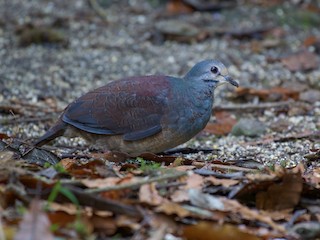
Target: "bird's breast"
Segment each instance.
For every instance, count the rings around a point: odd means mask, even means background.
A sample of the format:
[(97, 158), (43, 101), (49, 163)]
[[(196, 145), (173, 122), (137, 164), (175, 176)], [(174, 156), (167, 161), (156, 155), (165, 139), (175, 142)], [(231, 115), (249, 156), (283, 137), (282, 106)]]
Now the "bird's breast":
[(211, 91), (192, 91), (190, 89), (180, 93), (180, 95), (175, 98), (174, 101), (169, 104), (169, 115), (163, 120), (162, 126), (166, 126), (172, 134), (173, 137), (180, 137), (184, 139), (189, 139), (201, 131), (206, 125), (210, 118), (212, 110), (213, 100), (213, 95)]

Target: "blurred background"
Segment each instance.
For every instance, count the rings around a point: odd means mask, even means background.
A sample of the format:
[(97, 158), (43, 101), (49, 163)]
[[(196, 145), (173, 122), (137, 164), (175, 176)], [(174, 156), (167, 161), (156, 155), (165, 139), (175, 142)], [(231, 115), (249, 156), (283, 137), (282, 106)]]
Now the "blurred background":
[[(320, 101), (320, 69), (319, 65), (320, 43), (320, 1), (242, 0), (164, 0), (70, 0), (40, 1), (1, 0), (0, 5), (0, 133), (24, 139), (35, 138), (44, 132), (50, 126), (67, 104), (84, 93), (110, 81), (129, 76), (159, 74), (182, 76), (197, 62), (210, 58), (217, 58), (227, 65), (231, 76), (239, 81), (241, 87), (235, 91), (232, 87), (223, 87), (217, 91), (215, 105), (228, 110), (227, 119), (222, 113), (219, 120), (226, 123), (230, 116), (230, 108), (233, 119), (240, 120), (248, 117), (259, 119), (264, 136), (298, 133), (319, 129)], [(217, 142), (218, 147), (226, 148), (235, 155), (243, 156), (248, 149), (238, 145), (239, 141), (247, 141), (244, 134), (239, 138), (229, 137)], [(245, 104), (258, 105), (262, 103), (280, 103), (278, 108), (267, 109), (263, 108), (248, 112), (228, 105)], [(308, 152), (313, 141), (306, 141), (297, 146), (283, 146)], [(290, 154), (282, 149), (283, 159), (298, 160), (303, 156), (299, 153), (296, 157), (292, 157), (297, 151)], [(216, 125), (212, 125), (200, 139), (217, 134)], [(203, 144), (212, 147), (212, 141), (205, 139)], [(229, 134), (232, 126), (222, 134)], [(216, 115), (212, 123), (219, 122)], [(270, 156), (268, 151), (262, 160)], [(286, 104), (293, 100), (295, 105)], [(195, 147), (200, 143), (191, 142)]]

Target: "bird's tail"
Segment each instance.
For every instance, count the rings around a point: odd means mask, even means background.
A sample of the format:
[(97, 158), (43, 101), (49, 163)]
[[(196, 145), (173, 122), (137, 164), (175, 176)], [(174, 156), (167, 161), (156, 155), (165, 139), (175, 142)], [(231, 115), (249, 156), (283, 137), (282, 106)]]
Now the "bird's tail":
[(35, 141), (33, 145), (37, 147), (39, 147), (43, 145), (60, 136), (62, 136), (67, 128), (68, 124), (67, 124), (60, 119), (59, 119), (57, 123), (52, 127), (41, 137)]

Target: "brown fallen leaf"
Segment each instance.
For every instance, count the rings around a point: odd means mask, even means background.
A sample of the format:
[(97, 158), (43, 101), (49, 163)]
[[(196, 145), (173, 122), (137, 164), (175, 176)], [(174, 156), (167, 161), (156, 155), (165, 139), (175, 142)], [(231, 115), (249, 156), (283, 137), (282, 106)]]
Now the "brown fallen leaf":
[(212, 210), (218, 210), (222, 211), (224, 210), (224, 206), (220, 198), (214, 196), (209, 194), (203, 193), (201, 190), (197, 189), (189, 189), (188, 192), (190, 201), (192, 204), (193, 205), (202, 208)]
[(202, 189), (202, 187), (204, 184), (204, 177), (198, 174), (193, 174), (186, 176), (180, 180), (182, 182), (186, 184), (182, 186), (171, 194), (170, 197), (173, 202), (183, 202), (188, 201), (190, 200), (188, 190), (191, 189)]
[(170, 0), (166, 5), (166, 12), (168, 12), (170, 14), (175, 14), (190, 13), (194, 11), (191, 7), (184, 3), (183, 2), (182, 0)]
[[(174, 156), (158, 155), (151, 153), (144, 153), (139, 156), (146, 160), (153, 161), (159, 163), (164, 163), (165, 165), (169, 165), (173, 163), (174, 163), (177, 158), (178, 157)], [(181, 159), (181, 160), (185, 165), (186, 163), (187, 162), (192, 162), (191, 160), (185, 159)]]
[(196, 11), (207, 11), (211, 12), (215, 11), (219, 11), (223, 9), (232, 8), (236, 6), (237, 5), (236, 1), (225, 1), (207, 0), (182, 0), (182, 1)]
[(303, 46), (308, 47), (312, 46), (316, 44), (319, 44), (320, 42), (320, 38), (314, 35), (310, 35), (312, 36), (308, 36), (303, 42)]
[(281, 87), (276, 87), (268, 89), (256, 89), (250, 88), (240, 87), (235, 90), (235, 98), (246, 99), (244, 100), (249, 100), (252, 98), (257, 97), (262, 101), (284, 101), (290, 99), (298, 100), (299, 98), (299, 91), (292, 89)]
[(139, 192), (139, 198), (140, 202), (146, 203), (153, 206), (157, 206), (161, 204), (166, 200), (160, 196), (155, 186), (155, 183), (150, 183), (152, 184), (146, 184), (141, 186)]
[[(304, 178), (306, 182), (315, 188), (320, 189), (320, 168), (316, 168), (314, 169), (309, 173), (304, 175)], [(319, 160), (320, 156), (318, 153), (318, 158)]]
[(280, 183), (274, 183), (268, 187), (269, 188), (265, 191), (258, 192), (256, 196), (256, 204), (257, 208), (267, 210), (275, 211), (294, 208), (298, 203), (300, 199), (303, 186), (303, 183), (301, 173), (286, 173), (283, 177)]
[(241, 39), (260, 39), (264, 36), (274, 28), (274, 26), (269, 25), (265, 25), (267, 26), (259, 27), (254, 26), (252, 27), (237, 28), (235, 29), (233, 28), (228, 30), (228, 29), (223, 28), (216, 32), (219, 34), (225, 34), (232, 37), (232, 38)]
[(202, 221), (194, 225), (184, 227), (182, 236), (183, 234), (184, 239), (191, 240), (206, 240), (210, 239), (225, 240), (238, 240), (236, 239), (256, 240), (260, 239), (260, 238), (244, 231), (239, 229), (239, 227), (228, 224), (224, 224), (222, 225), (210, 222), (206, 222)]
[[(99, 179), (85, 179), (81, 180), (81, 183), (85, 185), (86, 187), (91, 188), (111, 188), (115, 186), (120, 186), (132, 183), (137, 182), (139, 178), (134, 177), (130, 174), (129, 174), (125, 176), (127, 177), (122, 178), (116, 177), (111, 177)], [(110, 189), (105, 191), (100, 194), (103, 198), (116, 200), (124, 198), (127, 195), (133, 190), (129, 188), (125, 188), (120, 190), (114, 189)]]
[(189, 196), (187, 190), (183, 189), (178, 189), (180, 190), (177, 190), (173, 193), (172, 193), (170, 197), (173, 202), (178, 202), (176, 203), (182, 202), (189, 201)]
[[(165, 233), (172, 233), (176, 232), (176, 229), (178, 229), (178, 222), (176, 221), (171, 217), (164, 214), (153, 214), (149, 216), (148, 217), (148, 225), (150, 226), (151, 230), (151, 232), (154, 232), (165, 227)], [(153, 236), (151, 236), (147, 239), (149, 240), (153, 239), (158, 240), (157, 235), (154, 239)], [(164, 236), (163, 238), (159, 238), (159, 240), (165, 239)]]
[(195, 169), (195, 166), (183, 165), (179, 166), (175, 166), (174, 169), (178, 171), (189, 171)]
[(79, 212), (78, 211), (77, 207), (73, 204), (69, 203), (65, 203), (61, 204), (59, 203), (53, 202), (49, 204), (50, 211), (61, 211), (66, 213), (70, 215), (75, 215)]
[(305, 71), (312, 70), (318, 67), (319, 63), (316, 54), (315, 54), (305, 49), (300, 51), (289, 56), (285, 57), (281, 59), (282, 64), (286, 67), (291, 71)]
[(114, 151), (107, 151), (103, 153), (90, 153), (89, 156), (96, 159), (100, 159), (105, 161), (105, 160), (118, 163), (119, 162), (124, 162), (128, 159), (130, 159), (130, 156), (128, 154), (120, 152)]
[(204, 177), (200, 176), (202, 175), (194, 174), (190, 174), (192, 175), (187, 176), (186, 183), (185, 187), (184, 185), (183, 187), (188, 190), (189, 189), (201, 189), (204, 184)]
[(202, 41), (208, 38), (209, 34), (206, 30), (199, 27), (190, 23), (176, 19), (164, 19), (156, 22), (155, 27), (156, 33), (155, 31), (154, 37), (157, 38), (163, 39), (180, 42), (187, 43), (191, 43), (197, 41)]
[[(304, 158), (308, 161), (319, 161), (320, 159), (320, 149), (314, 149), (314, 151), (311, 151), (312, 153), (305, 155)], [(316, 175), (320, 176), (319, 173)], [(314, 169), (316, 170), (320, 170), (320, 169)]]
[(239, 183), (239, 180), (227, 179), (223, 179), (217, 178), (213, 176), (210, 176), (205, 178), (205, 181), (210, 183), (214, 185), (221, 185), (225, 187), (229, 187), (235, 185)]
[(292, 211), (289, 209), (285, 209), (287, 210), (275, 211), (271, 211), (273, 212), (267, 211), (266, 212), (261, 210), (262, 211), (260, 211), (262, 215), (266, 215), (270, 217), (274, 221), (279, 221), (281, 220), (290, 221), (290, 220), (292, 217)]
[(48, 218), (49, 218), (51, 223), (53, 224), (57, 224), (61, 227), (65, 227), (69, 226), (76, 221), (77, 217), (76, 214), (70, 214), (64, 211), (56, 210), (58, 211), (54, 211), (48, 212)]
[(320, 53), (320, 37), (316, 36), (313, 35), (308, 37), (304, 40), (303, 45), (304, 47), (309, 48), (311, 45), (314, 49), (314, 52), (318, 54)]
[(266, 181), (275, 182), (279, 180), (278, 176), (276, 174), (272, 173), (263, 173), (259, 172), (257, 173), (250, 173), (246, 174), (246, 177), (247, 179), (252, 181), (253, 182), (259, 182)]
[(68, 170), (73, 168), (73, 166), (79, 162), (78, 160), (70, 158), (64, 158), (59, 162), (63, 167), (64, 169), (68, 171)]
[(122, 165), (119, 170), (120, 172), (123, 171), (138, 170), (139, 168), (138, 164), (130, 163), (126, 163)]
[(256, 204), (257, 208), (265, 210), (274, 211), (278, 211), (287, 209), (291, 209), (296, 206), (300, 199), (300, 195), (302, 194), (303, 181), (301, 173), (305, 171), (303, 166), (304, 165), (300, 164), (295, 167), (291, 169), (285, 169), (279, 165), (275, 165), (275, 170), (269, 174), (247, 174), (246, 177), (250, 182), (242, 186), (238, 191), (234, 193), (233, 198), (245, 200), (249, 199), (254, 200), (253, 197), (255, 197)]
[(149, 240), (162, 240), (166, 238), (166, 237), (168, 226), (167, 224), (163, 224), (158, 227), (158, 228), (153, 231), (152, 232), (152, 237), (150, 238), (147, 239)]
[(295, 134), (297, 133), (295, 133), (291, 135), (282, 137), (266, 136), (266, 138), (262, 138), (262, 140), (255, 141), (251, 142), (247, 142), (244, 144), (245, 146), (250, 145), (256, 145), (269, 144), (273, 142), (283, 142), (300, 139), (319, 139), (320, 135), (320, 131), (311, 131), (307, 130), (302, 132)]
[(167, 201), (160, 205), (154, 210), (157, 212), (159, 212), (164, 213), (168, 215), (176, 215), (181, 218), (184, 218), (192, 215), (188, 210), (184, 208), (180, 205), (179, 204)]
[[(105, 198), (108, 199), (112, 199), (116, 200), (118, 199), (120, 200), (126, 198), (133, 190), (130, 188), (124, 188), (126, 189), (118, 190), (113, 190), (105, 192), (104, 191), (101, 195)], [(133, 184), (134, 182), (138, 182), (138, 178), (133, 177), (130, 174), (125, 177), (120, 179), (119, 177), (117, 184), (113, 185), (112, 185), (109, 187), (116, 186), (122, 186), (128, 184)], [(105, 179), (110, 179), (108, 178), (107, 178)]]
[(74, 177), (79, 178), (88, 178), (93, 179), (102, 177), (106, 175), (113, 175), (112, 170), (108, 169), (103, 161), (99, 159), (95, 159), (83, 164), (83, 163), (79, 162), (79, 160), (70, 158), (65, 158), (60, 161), (60, 163), (68, 173)]
[(14, 166), (14, 161), (15, 157), (14, 159), (15, 154), (14, 152), (7, 150), (3, 150), (5, 151), (0, 151), (0, 167), (2, 167), (6, 168), (10, 166)]
[[(251, 209), (248, 207), (235, 200), (225, 198), (221, 197), (220, 199), (223, 203), (225, 208), (225, 211), (231, 213), (235, 214), (238, 217), (239, 214), (244, 219), (251, 221), (259, 221), (269, 225), (271, 227), (275, 230), (281, 233), (285, 233), (285, 228), (279, 224), (275, 223), (272, 219), (268, 214), (264, 214), (264, 212), (255, 210), (256, 209)], [(233, 216), (229, 214), (229, 217)]]
[(108, 177), (110, 178), (96, 179), (85, 179), (81, 180), (82, 184), (89, 188), (100, 188), (117, 185), (118, 184), (120, 184), (121, 180), (120, 178), (116, 177)]
[(98, 232), (99, 234), (103, 234), (107, 236), (111, 236), (115, 234), (117, 229), (117, 227), (113, 217), (102, 217), (95, 215), (93, 215), (90, 219), (90, 221), (92, 224), (95, 230), (95, 232)]
[(22, 32), (21, 30), (18, 35), (19, 39), (19, 45), (25, 47), (26, 47), (32, 44), (51, 44), (60, 45), (66, 47), (68, 44), (68, 40), (65, 35), (61, 32), (49, 26), (31, 26), (33, 27), (27, 26), (23, 26), (23, 28), (21, 27)]
[(30, 205), (29, 209), (25, 214), (22, 221), (20, 222), (18, 231), (14, 238), (14, 240), (23, 240), (27, 239), (38, 240), (52, 240), (55, 238), (54, 237), (50, 230), (50, 226), (51, 224), (49, 220), (47, 215), (43, 212), (41, 202), (38, 200), (33, 200)]
[(130, 229), (134, 231), (136, 231), (140, 229), (141, 227), (139, 223), (139, 217), (134, 217), (123, 215), (118, 215), (115, 220), (118, 227), (125, 227)]
[(0, 132), (0, 140), (5, 139), (11, 138), (7, 135), (8, 134), (3, 133)]
[(231, 133), (230, 132), (237, 121), (231, 114), (225, 111), (219, 111), (214, 114), (216, 119), (215, 120), (213, 123), (209, 122), (206, 126), (204, 130), (206, 132), (217, 135), (225, 135), (229, 133)]
[(291, 239), (301, 239), (308, 240), (319, 239), (320, 237), (320, 223), (317, 221), (308, 221), (304, 222), (301, 222), (296, 224), (288, 230), (288, 238)]

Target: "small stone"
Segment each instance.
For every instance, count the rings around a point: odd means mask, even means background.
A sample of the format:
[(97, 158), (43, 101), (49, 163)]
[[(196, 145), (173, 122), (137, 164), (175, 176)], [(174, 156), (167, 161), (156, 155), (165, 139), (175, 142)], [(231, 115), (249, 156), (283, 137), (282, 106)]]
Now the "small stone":
[(288, 130), (290, 126), (290, 122), (286, 119), (276, 119), (271, 125), (270, 127), (271, 129), (272, 130), (279, 133), (284, 132)]
[(245, 136), (254, 137), (262, 135), (266, 130), (266, 128), (265, 124), (257, 120), (253, 119), (242, 118), (244, 119), (240, 119), (233, 127), (231, 133), (232, 134), (236, 136)]
[(318, 90), (311, 90), (313, 89), (306, 91), (300, 94), (300, 100), (307, 102), (312, 103), (319, 101), (320, 101), (320, 91)]
[(198, 27), (184, 21), (176, 20), (161, 20), (163, 21), (159, 21), (154, 25), (158, 35), (159, 33), (164, 39), (176, 41), (181, 42), (185, 42), (189, 43), (195, 41), (200, 41), (205, 39), (208, 37), (208, 33), (206, 31), (202, 30)]

